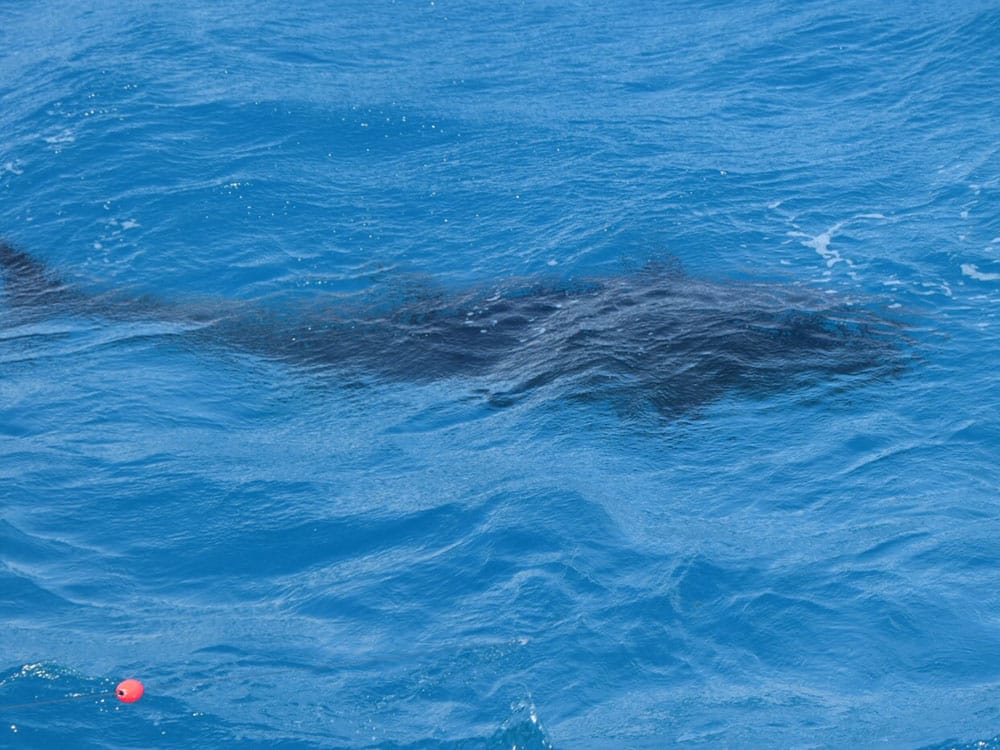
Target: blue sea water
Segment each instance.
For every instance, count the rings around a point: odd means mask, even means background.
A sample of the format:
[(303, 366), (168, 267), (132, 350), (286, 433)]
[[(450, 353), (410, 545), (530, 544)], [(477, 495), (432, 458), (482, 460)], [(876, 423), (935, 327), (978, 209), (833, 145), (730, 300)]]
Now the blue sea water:
[[(0, 1), (0, 239), (40, 259), (72, 287), (195, 308), (224, 301), (274, 310), (380, 308), (507, 283), (627, 280), (647, 265), (666, 264), (739, 298), (746, 282), (797, 290), (875, 311), (901, 328), (888, 377), (832, 376), (757, 392), (727, 390), (679, 415), (560, 397), (560, 381), (504, 406), (488, 399), (490, 376), (419, 379), (313, 368), (236, 347), (206, 345), (178, 319), (118, 316), (64, 306), (26, 316), (0, 294), (0, 748), (323, 748), (1000, 747), (1000, 116), (1000, 11), (995, 2), (452, 2), (15, 2)], [(117, 704), (111, 691), (126, 676), (143, 680), (147, 695), (134, 705)]]

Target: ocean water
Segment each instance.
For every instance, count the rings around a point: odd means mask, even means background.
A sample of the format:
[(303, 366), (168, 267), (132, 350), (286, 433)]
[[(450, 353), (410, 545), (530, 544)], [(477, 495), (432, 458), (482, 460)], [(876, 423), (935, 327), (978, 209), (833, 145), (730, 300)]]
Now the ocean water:
[[(449, 2), (2, 2), (0, 6), (0, 241), (36, 259), (62, 287), (27, 299), (16, 277), (0, 283), (0, 748), (737, 748), (1000, 747), (1000, 113), (1000, 11), (995, 2)], [(463, 357), (493, 357), (495, 309), (536, 304), (548, 317), (516, 357), (471, 371)], [(484, 326), (448, 367), (408, 358), (421, 325), (438, 325), (450, 311)], [(112, 690), (126, 676), (144, 681), (145, 698), (120, 705)], [(747, 330), (781, 346), (742, 350)], [(297, 320), (320, 331), (291, 347)], [(767, 325), (746, 321), (767, 300)], [(807, 337), (790, 321), (820, 321)], [(212, 336), (218, 317), (240, 323)]]

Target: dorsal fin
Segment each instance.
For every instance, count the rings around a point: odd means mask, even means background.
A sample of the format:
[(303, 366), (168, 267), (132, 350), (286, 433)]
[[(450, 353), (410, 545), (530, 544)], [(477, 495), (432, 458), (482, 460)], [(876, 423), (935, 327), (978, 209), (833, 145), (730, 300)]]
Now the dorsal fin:
[(0, 241), (0, 266), (3, 276), (3, 299), (10, 306), (27, 306), (46, 305), (65, 300), (69, 293), (68, 286), (41, 261), (13, 247), (4, 241)]

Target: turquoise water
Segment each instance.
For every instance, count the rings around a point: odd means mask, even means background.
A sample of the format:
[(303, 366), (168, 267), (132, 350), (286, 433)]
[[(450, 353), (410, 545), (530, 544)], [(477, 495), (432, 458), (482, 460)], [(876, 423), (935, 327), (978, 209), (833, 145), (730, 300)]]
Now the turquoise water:
[[(447, 3), (71, 3), (0, 3), (0, 239), (45, 264), (72, 292), (56, 304), (24, 303), (8, 278), (0, 300), (0, 748), (368, 748), (955, 747), (1000, 747), (998, 304), (1000, 300), (1000, 15), (994, 3)], [(548, 301), (552, 289), (589, 314), (552, 313), (517, 357), (482, 368), (417, 366), (407, 342), (442, 310), (492, 323), (495, 305)], [(833, 347), (736, 350), (740, 331), (780, 331), (797, 314), (820, 317)], [(287, 340), (312, 325), (345, 360), (315, 365), (311, 338), (292, 355)], [(133, 675), (147, 685), (142, 702), (118, 705), (112, 688)], [(664, 360), (637, 360), (641, 333)], [(667, 345), (683, 333), (693, 342), (683, 359)], [(745, 323), (766, 299), (777, 317)], [(581, 360), (565, 354), (584, 335)]]

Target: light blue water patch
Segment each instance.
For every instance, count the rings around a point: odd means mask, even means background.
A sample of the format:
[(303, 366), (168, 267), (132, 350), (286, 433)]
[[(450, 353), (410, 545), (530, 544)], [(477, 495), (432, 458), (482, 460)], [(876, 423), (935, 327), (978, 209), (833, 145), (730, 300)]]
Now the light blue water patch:
[[(54, 1), (0, 7), (0, 521), (0, 747), (328, 748), (992, 747), (1000, 725), (997, 519), (1000, 118), (996, 4), (728, 3), (421, 3), (93, 4)], [(112, 688), (133, 675), (147, 685), (140, 703), (118, 704)]]

